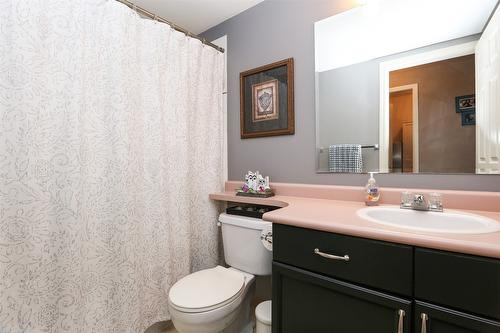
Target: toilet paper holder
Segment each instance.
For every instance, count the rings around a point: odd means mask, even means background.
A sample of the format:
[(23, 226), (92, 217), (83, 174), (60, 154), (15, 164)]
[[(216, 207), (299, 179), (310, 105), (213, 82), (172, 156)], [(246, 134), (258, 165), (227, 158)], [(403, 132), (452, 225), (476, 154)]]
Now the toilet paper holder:
[(265, 241), (271, 244), (273, 243), (273, 241), (272, 232), (268, 232), (264, 234), (260, 234), (262, 235), (260, 237), (262, 241)]

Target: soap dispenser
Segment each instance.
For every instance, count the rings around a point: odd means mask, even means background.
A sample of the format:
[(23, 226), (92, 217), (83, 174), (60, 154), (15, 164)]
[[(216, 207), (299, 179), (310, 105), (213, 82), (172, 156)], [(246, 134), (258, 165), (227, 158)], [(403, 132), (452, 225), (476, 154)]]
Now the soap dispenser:
[(380, 194), (378, 186), (374, 177), (374, 172), (369, 172), (370, 176), (370, 177), (365, 187), (365, 204), (368, 206), (373, 206), (378, 205), (379, 197), (380, 199)]

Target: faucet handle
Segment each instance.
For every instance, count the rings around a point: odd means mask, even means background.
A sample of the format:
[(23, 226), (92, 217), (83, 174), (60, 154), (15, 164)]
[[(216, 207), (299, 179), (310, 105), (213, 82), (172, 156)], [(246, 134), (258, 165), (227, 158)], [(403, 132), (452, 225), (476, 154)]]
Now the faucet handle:
[(429, 196), (430, 197), (429, 202), (429, 210), (436, 211), (443, 211), (442, 196), (440, 193), (430, 193)]
[(413, 195), (411, 192), (407, 191), (403, 191), (401, 194), (401, 200), (400, 207), (403, 208), (411, 208), (412, 205)]

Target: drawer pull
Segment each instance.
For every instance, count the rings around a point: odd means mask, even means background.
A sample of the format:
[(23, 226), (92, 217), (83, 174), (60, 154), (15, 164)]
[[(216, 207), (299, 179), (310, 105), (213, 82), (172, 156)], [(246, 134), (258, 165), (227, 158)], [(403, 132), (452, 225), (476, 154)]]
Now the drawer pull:
[(427, 333), (427, 322), (428, 318), (427, 314), (423, 313), (421, 315), (422, 324), (421, 322), (421, 333)]
[(404, 321), (405, 311), (400, 309), (398, 312), (399, 319), (398, 322), (398, 328), (397, 333), (404, 333)]
[(350, 259), (348, 255), (340, 256), (330, 254), (322, 252), (317, 248), (315, 248), (314, 251), (314, 253), (322, 257), (330, 259), (337, 260), (349, 261)]

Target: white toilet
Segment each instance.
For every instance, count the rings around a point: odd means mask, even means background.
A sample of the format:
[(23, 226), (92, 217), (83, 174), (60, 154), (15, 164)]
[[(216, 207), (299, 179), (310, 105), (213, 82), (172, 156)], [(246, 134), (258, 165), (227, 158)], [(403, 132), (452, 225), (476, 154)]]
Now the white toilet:
[(226, 268), (221, 266), (196, 272), (183, 278), (173, 285), (169, 292), (168, 302), (173, 324), (180, 333), (213, 333), (222, 332), (233, 333), (245, 331), (250, 327), (251, 333), (250, 318), (251, 314), (250, 303), (253, 293), (254, 275), (271, 275), (272, 253), (264, 248), (260, 238), (262, 229), (270, 224), (259, 219), (234, 215), (230, 215), (223, 213), (219, 217), (222, 227), (222, 236), (226, 263), (232, 267)]

